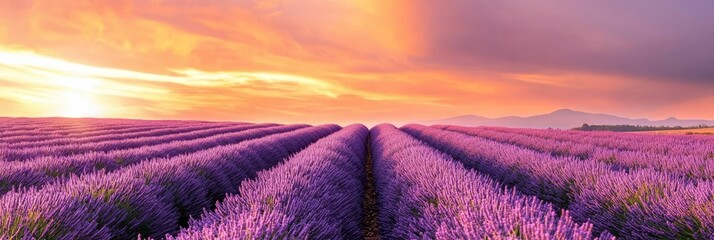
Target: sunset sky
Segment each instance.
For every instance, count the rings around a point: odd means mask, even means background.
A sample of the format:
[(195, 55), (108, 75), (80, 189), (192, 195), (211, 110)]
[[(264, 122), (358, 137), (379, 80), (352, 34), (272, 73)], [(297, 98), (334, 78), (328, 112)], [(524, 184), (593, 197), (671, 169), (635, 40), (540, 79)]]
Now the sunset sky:
[(0, 0), (0, 116), (45, 116), (228, 120), (260, 122), (401, 122), (433, 119), (468, 114), (495, 117), (509, 115), (533, 115), (564, 108), (657, 119), (673, 116), (681, 118), (714, 118), (714, 0), (672, 1), (575, 1), (381, 0), (263, 0), (169, 1), (152, 0), (132, 1), (46, 1)]

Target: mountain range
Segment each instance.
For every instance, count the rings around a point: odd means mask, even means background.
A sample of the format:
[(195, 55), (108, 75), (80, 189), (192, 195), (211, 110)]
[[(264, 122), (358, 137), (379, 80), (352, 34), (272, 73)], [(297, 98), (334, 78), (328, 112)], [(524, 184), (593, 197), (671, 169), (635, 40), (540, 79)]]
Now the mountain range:
[(631, 125), (654, 126), (684, 126), (682, 127), (702, 125), (714, 126), (714, 121), (710, 120), (702, 120), (680, 119), (672, 117), (661, 120), (651, 120), (644, 118), (633, 119), (607, 114), (590, 113), (568, 109), (561, 109), (550, 113), (526, 117), (512, 116), (496, 118), (490, 118), (474, 115), (466, 115), (442, 119), (419, 122), (422, 124), (432, 125), (441, 124), (471, 126), (495, 126), (525, 128), (550, 128), (569, 129), (582, 126), (583, 124), (598, 125)]

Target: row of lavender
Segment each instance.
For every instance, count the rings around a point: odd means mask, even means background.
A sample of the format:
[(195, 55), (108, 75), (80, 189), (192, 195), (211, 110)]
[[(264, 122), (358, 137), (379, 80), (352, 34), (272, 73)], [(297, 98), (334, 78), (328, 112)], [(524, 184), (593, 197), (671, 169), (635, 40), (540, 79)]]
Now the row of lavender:
[(0, 122), (0, 138), (16, 136), (36, 137), (49, 135), (53, 136), (57, 135), (70, 136), (96, 130), (111, 130), (124, 129), (134, 127), (169, 127), (178, 124), (190, 123), (193, 124), (202, 124), (207, 122), (163, 120), (158, 121), (138, 120), (110, 119), (76, 119), (54, 118), (41, 119), (35, 118), (3, 118)]
[(40, 144), (43, 145), (57, 145), (75, 143), (80, 143), (83, 141), (104, 141), (113, 139), (123, 139), (135, 136), (122, 134), (141, 133), (145, 133), (149, 131), (175, 129), (181, 129), (187, 127), (202, 127), (205, 129), (211, 127), (235, 125), (244, 123), (209, 123), (188, 121), (178, 122), (169, 121), (169, 122), (162, 121), (118, 123), (112, 124), (109, 119), (107, 124), (99, 125), (95, 124), (81, 125), (69, 129), (60, 127), (52, 124), (46, 125), (37, 123), (39, 129), (27, 130), (9, 130), (4, 133), (0, 133), (0, 146), (26, 147)]
[[(591, 224), (577, 224), (569, 216), (567, 211), (558, 217), (551, 205), (505, 188), (492, 180), (473, 171), (469, 171), (450, 157), (436, 150), (391, 126), (383, 125), (373, 128), (372, 135), (373, 156), (375, 163), (375, 177), (380, 198), (380, 219), (382, 235), (388, 238), (405, 239), (484, 239), (488, 238), (527, 239), (592, 239)], [(611, 237), (607, 232), (599, 236), (603, 239)]]
[[(568, 156), (586, 160), (600, 161), (608, 164), (617, 170), (625, 170), (649, 168), (654, 170), (672, 174), (693, 181), (714, 179), (714, 138), (697, 136), (690, 139), (672, 136), (666, 137), (638, 134), (620, 134), (608, 133), (615, 135), (633, 135), (638, 138), (645, 136), (661, 139), (668, 139), (673, 140), (665, 147), (658, 147), (654, 151), (651, 145), (652, 141), (626, 141), (612, 140), (608, 145), (600, 144), (589, 135), (600, 136), (604, 133), (572, 133), (577, 131), (544, 130), (534, 129), (515, 129), (480, 127), (474, 128), (455, 126), (434, 126), (438, 128), (448, 130), (519, 146), (541, 152), (549, 153), (554, 156)], [(672, 150), (686, 148), (691, 150), (686, 152)], [(570, 139), (573, 134), (582, 136), (576, 139)], [(703, 142), (712, 142), (707, 144), (700, 144)], [(663, 153), (665, 150), (670, 153)]]
[[(381, 125), (372, 129), (370, 139), (378, 199), (380, 235), (386, 239), (473, 239), (496, 238), (551, 239), (593, 239), (592, 224), (575, 224), (566, 211), (559, 216), (552, 206), (533, 197), (523, 196), (463, 167), (448, 156), (432, 148), (390, 125)], [(365, 174), (364, 164), (367, 129), (362, 126), (350, 126), (318, 142), (291, 158), (284, 164), (262, 173), (256, 179), (242, 183), (239, 195), (230, 196), (213, 211), (204, 213), (201, 219), (193, 221), (176, 236), (166, 235), (171, 239), (362, 239), (363, 208), (360, 204), (363, 194)], [(599, 238), (608, 239), (613, 237), (605, 232)]]
[[(0, 197), (0, 239), (120, 239), (141, 237), (190, 239), (261, 238), (359, 238), (363, 236), (363, 200), (366, 177), (364, 162), (369, 138), (374, 151), (381, 236), (399, 238), (454, 238), (521, 237), (537, 239), (566, 238), (593, 238), (590, 223), (574, 223), (565, 211), (560, 217), (550, 204), (521, 195), (467, 169), (447, 156), (391, 126), (384, 125), (373, 129), (370, 138), (366, 127), (359, 125), (350, 126), (336, 133), (339, 127), (332, 125), (313, 127), (298, 125), (246, 124), (216, 126), (202, 130), (177, 123), (175, 131), (163, 136), (168, 140), (135, 148), (117, 149), (100, 144), (87, 153), (71, 154), (55, 153), (25, 161), (4, 162), (6, 168), (0, 169), (0, 186), (4, 195)], [(223, 129), (214, 135), (187, 140), (175, 140), (184, 127), (186, 133)], [(137, 134), (138, 139), (154, 139), (150, 134)], [(227, 195), (226, 200), (219, 203), (214, 211), (207, 211)], [(63, 143), (85, 141), (78, 137)], [(98, 124), (94, 131), (106, 131)], [(153, 133), (169, 130), (156, 128)], [(274, 167), (284, 160), (285, 164)]]
[(103, 152), (112, 150), (125, 149), (158, 144), (167, 142), (200, 138), (243, 128), (249, 124), (241, 123), (209, 123), (189, 121), (178, 122), (172, 121), (141, 121), (116, 125), (111, 124), (112, 120), (107, 120), (107, 125), (91, 126), (85, 127), (80, 130), (73, 130), (71, 134), (48, 137), (54, 130), (40, 130), (36, 136), (31, 134), (5, 138), (0, 138), (0, 161), (25, 161), (44, 156), (75, 155), (90, 152)]
[(361, 223), (362, 219), (362, 201), (365, 175), (364, 162), (368, 129), (361, 125), (352, 125), (315, 143), (289, 159), (283, 164), (265, 172), (260, 173), (256, 179), (244, 182), (240, 187), (240, 195), (231, 196), (217, 206), (215, 211), (206, 213), (200, 220), (194, 221), (176, 237), (167, 236), (171, 239), (347, 239), (362, 239)]
[[(529, 136), (570, 142), (591, 144), (602, 147), (623, 150), (630, 150), (679, 155), (704, 155), (714, 150), (714, 139), (708, 136), (686, 135), (663, 135), (641, 134), (609, 132), (594, 132), (580, 131), (558, 130), (525, 129), (494, 127), (481, 127), (485, 129), (502, 132), (516, 133)], [(448, 126), (435, 126), (444, 128)]]
[(72, 175), (65, 179), (41, 187), (11, 191), (0, 197), (0, 239), (120, 239), (135, 238), (138, 234), (145, 237), (161, 237), (168, 233), (176, 232), (192, 216), (196, 216), (229, 193), (235, 193), (243, 180), (255, 177), (258, 171), (270, 168), (319, 139), (340, 129), (335, 125), (312, 127), (296, 125), (257, 128), (239, 140), (235, 136), (224, 138), (233, 142), (187, 154), (141, 161), (137, 164), (116, 169), (112, 172), (99, 171), (78, 176)]
[(209, 137), (180, 141), (173, 141), (151, 146), (111, 151), (97, 151), (84, 154), (65, 156), (46, 156), (32, 161), (18, 162), (7, 162), (0, 170), (0, 195), (14, 188), (40, 186), (55, 181), (66, 179), (68, 176), (89, 173), (102, 170), (111, 171), (135, 164), (144, 161), (194, 153), (198, 151), (211, 149), (224, 145), (238, 143), (242, 141), (258, 138), (273, 134), (304, 128), (307, 125), (297, 125), (275, 126), (271, 124), (257, 124), (246, 126), (240, 131), (217, 134)]
[[(100, 124), (83, 128), (86, 132), (56, 140), (58, 148), (83, 146), (90, 150), (78, 153), (50, 152), (46, 155), (23, 161), (6, 161), (0, 171), (0, 220), (0, 239), (46, 238), (51, 239), (120, 239), (142, 237), (188, 239), (273, 239), (282, 238), (355, 239), (364, 236), (365, 161), (369, 146), (373, 155), (380, 235), (386, 238), (409, 239), (437, 238), (444, 239), (467, 238), (581, 239), (612, 238), (610, 232), (625, 238), (714, 238), (713, 187), (708, 181), (685, 181), (680, 176), (652, 167), (627, 168), (614, 163), (568, 153), (553, 154), (556, 147), (546, 144), (564, 144), (550, 138), (535, 139), (540, 145), (525, 141), (522, 133), (506, 133), (506, 129), (477, 129), (441, 126), (437, 128), (409, 125), (399, 130), (390, 125), (381, 125), (370, 130), (357, 124), (341, 129), (333, 124), (326, 126), (171, 122), (170, 126), (123, 133), (136, 139), (116, 140), (107, 133), (85, 136), (94, 132), (113, 131)], [(629, 151), (626, 147), (611, 149), (588, 140), (577, 144), (620, 152)], [(138, 142), (137, 138), (150, 143), (123, 148), (112, 141)], [(150, 123), (121, 122), (116, 124), (133, 128), (152, 127)], [(21, 131), (49, 131), (41, 126), (26, 124)], [(648, 148), (640, 150), (662, 155), (661, 148)]]
[[(28, 148), (41, 146), (56, 145), (76, 144), (119, 140), (132, 139), (149, 136), (158, 136), (206, 129), (224, 126), (239, 125), (241, 124), (203, 124), (187, 123), (168, 126), (153, 126), (155, 125), (128, 127), (120, 129), (106, 130), (94, 130), (90, 132), (92, 134), (81, 135), (77, 135), (69, 137), (66, 136), (58, 138), (37, 140), (37, 139), (18, 140), (14, 139), (6, 140), (7, 142), (5, 146), (15, 148)], [(46, 134), (41, 136), (46, 138)]]
[[(115, 140), (132, 139), (144, 136), (160, 136), (163, 134), (186, 132), (185, 128), (204, 129), (221, 126), (235, 125), (241, 123), (209, 123), (186, 121), (181, 122), (171, 121), (149, 121), (125, 122), (128, 120), (123, 120), (116, 124), (114, 120), (106, 120), (106, 124), (92, 123), (93, 124), (81, 123), (79, 127), (68, 129), (62, 127), (57, 124), (48, 124), (42, 123), (37, 120), (27, 120), (34, 126), (39, 128), (28, 131), (26, 130), (15, 131), (6, 129), (14, 127), (11, 125), (4, 130), (9, 131), (5, 134), (0, 133), (0, 146), (0, 152), (3, 160), (8, 160), (12, 161), (19, 160), (12, 156), (14, 152), (22, 152), (24, 148), (39, 147), (50, 148), (56, 151), (64, 149), (57, 149), (57, 147), (68, 144), (72, 144), (74, 148), (82, 148), (81, 144), (89, 144), (103, 142), (109, 142)], [(74, 151), (76, 151), (69, 147), (63, 152), (70, 154)], [(33, 154), (30, 152), (27, 156), (38, 156), (43, 154)], [(170, 130), (167, 132), (156, 132), (162, 130)], [(79, 121), (83, 119), (69, 120), (66, 121)], [(9, 152), (10, 156), (6, 156), (4, 152)], [(6, 125), (10, 123), (5, 123), (1, 125)]]
[[(556, 156), (546, 151), (537, 151), (502, 142), (507, 140), (497, 141), (477, 136), (476, 131), (470, 131), (473, 135), (463, 134), (464, 129), (449, 127), (447, 129), (459, 131), (449, 131), (417, 125), (408, 125), (401, 129), (451, 155), (467, 167), (482, 173), (525, 194), (535, 196), (570, 211), (575, 220), (581, 222), (589, 221), (595, 225), (596, 232), (606, 230), (620, 237), (638, 239), (714, 239), (714, 185), (709, 181), (688, 181), (674, 174), (648, 167), (627, 169), (612, 166), (617, 163), (576, 158), (571, 156)], [(632, 148), (636, 144), (628, 144), (628, 148)], [(707, 141), (699, 138), (694, 141)], [(567, 133), (576, 135), (583, 133)]]
[[(180, 122), (179, 125), (172, 125), (173, 129), (168, 132), (163, 130), (143, 132), (144, 137), (115, 141), (88, 142), (84, 144), (59, 145), (55, 148), (78, 148), (87, 149), (83, 153), (69, 154), (41, 155), (30, 160), (5, 162), (0, 170), (0, 195), (14, 188), (38, 186), (54, 181), (64, 179), (71, 175), (82, 174), (102, 170), (110, 171), (142, 161), (185, 154), (272, 134), (306, 127), (306, 125), (299, 125), (279, 126), (275, 124), (218, 124), (198, 122)], [(165, 122), (148, 122), (141, 121), (135, 126), (153, 126), (157, 127)], [(138, 147), (130, 148), (117, 146), (133, 144)], [(68, 139), (77, 140), (82, 138), (65, 137)]]
[[(33, 143), (34, 146), (21, 147), (12, 145), (5, 148), (0, 148), (0, 161), (25, 161), (44, 156), (63, 156), (80, 154), (95, 151), (108, 151), (122, 149), (126, 149), (158, 144), (174, 141), (187, 140), (204, 137), (208, 137), (217, 134), (244, 129), (247, 125), (239, 124), (234, 124), (230, 125), (187, 126), (164, 130), (159, 130), (140, 132), (135, 132), (124, 135), (135, 135), (131, 138), (127, 137), (116, 139), (103, 140), (79, 138), (66, 138), (63, 145), (48, 145), (40, 143)], [(100, 137), (107, 137), (103, 135)]]

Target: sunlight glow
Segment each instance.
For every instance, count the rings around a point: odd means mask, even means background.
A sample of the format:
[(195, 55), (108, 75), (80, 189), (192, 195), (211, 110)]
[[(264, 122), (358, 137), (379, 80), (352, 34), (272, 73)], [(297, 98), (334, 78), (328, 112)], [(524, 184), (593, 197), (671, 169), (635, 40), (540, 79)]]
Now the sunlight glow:
[(101, 116), (100, 114), (98, 105), (95, 102), (89, 95), (70, 91), (71, 92), (64, 92), (59, 94), (58, 99), (59, 108), (56, 114), (57, 116), (66, 117), (96, 117)]
[(178, 81), (176, 77), (163, 75), (146, 73), (110, 68), (103, 68), (79, 64), (38, 54), (30, 51), (0, 48), (0, 65), (5, 65), (19, 67), (53, 70), (62, 74), (78, 77), (99, 77), (119, 79), (134, 79), (150, 81), (158, 81), (171, 82)]
[(65, 76), (54, 76), (51, 80), (64, 87), (68, 89), (73, 89), (71, 90), (86, 92), (91, 93), (101, 86), (102, 84), (101, 80), (96, 79), (79, 77)]
[(129, 99), (152, 102), (161, 105), (161, 109), (186, 110), (188, 104), (196, 104), (222, 98), (221, 96), (211, 96), (195, 95), (191, 92), (176, 92), (176, 89), (200, 88), (205, 89), (220, 89), (230, 94), (265, 97), (280, 97), (288, 99), (301, 99), (318, 96), (336, 99), (349, 90), (328, 82), (309, 77), (282, 73), (256, 72), (206, 71), (194, 69), (167, 69), (176, 74), (158, 74), (111, 68), (106, 68), (80, 64), (39, 54), (32, 51), (0, 47), (0, 81), (7, 81), (14, 90), (3, 90), (9, 94), (0, 94), (0, 100), (4, 99), (16, 102), (32, 109), (39, 114), (51, 113), (55, 116), (72, 117), (109, 117), (117, 110), (107, 107), (113, 105), (102, 101), (107, 98), (122, 101)]
[(88, 78), (65, 76), (57, 76), (50, 80), (63, 86), (63, 88), (58, 90), (58, 100), (57, 104), (61, 104), (58, 108), (57, 116), (68, 117), (98, 117), (102, 116), (99, 111), (99, 102), (92, 97), (101, 85), (101, 80)]

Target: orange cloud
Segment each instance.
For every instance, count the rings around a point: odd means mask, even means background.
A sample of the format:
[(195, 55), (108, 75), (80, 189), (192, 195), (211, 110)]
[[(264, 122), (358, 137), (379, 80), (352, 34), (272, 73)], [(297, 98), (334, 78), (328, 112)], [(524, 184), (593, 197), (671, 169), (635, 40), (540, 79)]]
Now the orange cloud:
[[(59, 115), (152, 118), (180, 118), (253, 121), (306, 122), (403, 122), (465, 114), (479, 114), (489, 116), (536, 114), (562, 107), (634, 116), (661, 116), (665, 110), (685, 116), (714, 117), (714, 113), (688, 110), (709, 100), (714, 89), (711, 84), (698, 80), (707, 71), (697, 71), (692, 81), (676, 81), (687, 76), (669, 70), (680, 62), (660, 58), (649, 66), (636, 47), (631, 56), (621, 48), (631, 44), (609, 28), (571, 16), (578, 12), (554, 15), (561, 7), (525, 9), (517, 6), (461, 1), (438, 3), (423, 1), (334, 1), (330, 0), (212, 1), (10, 1), (0, 0), (0, 111), (0, 115), (29, 116)], [(513, 17), (506, 12), (522, 13)], [(473, 17), (473, 11), (484, 13)]]

